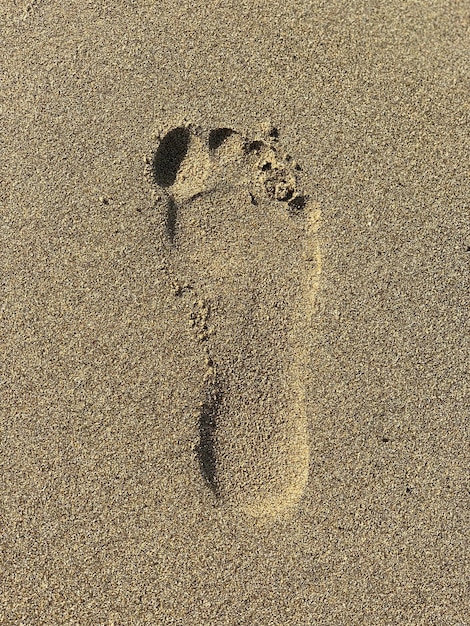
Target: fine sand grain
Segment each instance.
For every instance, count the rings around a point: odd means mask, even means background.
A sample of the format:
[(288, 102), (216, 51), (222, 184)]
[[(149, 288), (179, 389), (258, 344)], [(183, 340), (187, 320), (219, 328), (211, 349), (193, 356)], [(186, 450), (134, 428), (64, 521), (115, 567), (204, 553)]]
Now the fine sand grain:
[(469, 626), (469, 380), (470, 240), (468, 154), (470, 18), (467, 1), (224, 2), (4, 0), (0, 5), (1, 68), (0, 115), (0, 625), (10, 626), (344, 626)]

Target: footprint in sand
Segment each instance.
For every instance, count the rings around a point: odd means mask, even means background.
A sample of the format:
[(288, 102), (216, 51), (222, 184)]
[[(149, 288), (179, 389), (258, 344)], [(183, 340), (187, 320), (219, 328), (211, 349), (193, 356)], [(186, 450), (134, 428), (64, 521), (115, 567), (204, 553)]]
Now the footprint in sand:
[(165, 196), (168, 266), (176, 295), (188, 300), (190, 322), (205, 359), (206, 369), (197, 411), (199, 430), (198, 461), (202, 476), (217, 501), (237, 508), (257, 517), (276, 516), (295, 505), (301, 497), (308, 479), (309, 457), (305, 396), (307, 367), (309, 318), (320, 272), (320, 262), (318, 241), (319, 209), (299, 190), (300, 165), (279, 149), (276, 128), (264, 137), (250, 140), (228, 127), (207, 131), (191, 125), (171, 129), (163, 136), (151, 164), (153, 180)]

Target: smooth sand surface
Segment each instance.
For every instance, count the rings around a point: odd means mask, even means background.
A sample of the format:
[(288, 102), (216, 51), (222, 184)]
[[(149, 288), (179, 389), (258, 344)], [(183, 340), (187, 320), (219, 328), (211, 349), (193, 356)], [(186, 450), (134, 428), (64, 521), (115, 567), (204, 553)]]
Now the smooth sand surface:
[(469, 625), (469, 260), (469, 9), (465, 1), (225, 2), (3, 0), (0, 9), (0, 347), (0, 625), (113, 626), (150, 625), (215, 626)]

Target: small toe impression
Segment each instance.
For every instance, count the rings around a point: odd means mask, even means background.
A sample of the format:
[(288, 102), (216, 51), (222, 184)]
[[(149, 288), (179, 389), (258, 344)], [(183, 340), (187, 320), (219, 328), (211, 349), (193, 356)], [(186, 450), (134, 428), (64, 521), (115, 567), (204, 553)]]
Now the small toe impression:
[(235, 133), (235, 131), (229, 128), (219, 128), (210, 131), (209, 136), (209, 149), (212, 151), (217, 150), (225, 141), (229, 137)]
[(171, 186), (175, 183), (177, 175), (181, 165), (187, 154), (190, 142), (190, 132), (188, 128), (182, 127), (178, 127), (167, 133), (163, 138), (155, 154), (153, 161), (153, 173), (155, 181), (159, 186), (166, 188)]

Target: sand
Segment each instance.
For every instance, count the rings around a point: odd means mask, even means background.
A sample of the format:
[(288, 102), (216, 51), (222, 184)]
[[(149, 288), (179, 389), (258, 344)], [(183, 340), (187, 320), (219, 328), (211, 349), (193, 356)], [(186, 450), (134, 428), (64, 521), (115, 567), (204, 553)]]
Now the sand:
[(272, 2), (268, 3), (72, 2), (65, 0), (5, 0), (0, 9), (2, 51), (0, 103), (0, 342), (0, 476), (1, 482), (0, 625), (156, 625), (313, 626), (320, 625), (469, 626), (469, 282), (470, 242), (468, 156), (469, 14), (466, 2)]

